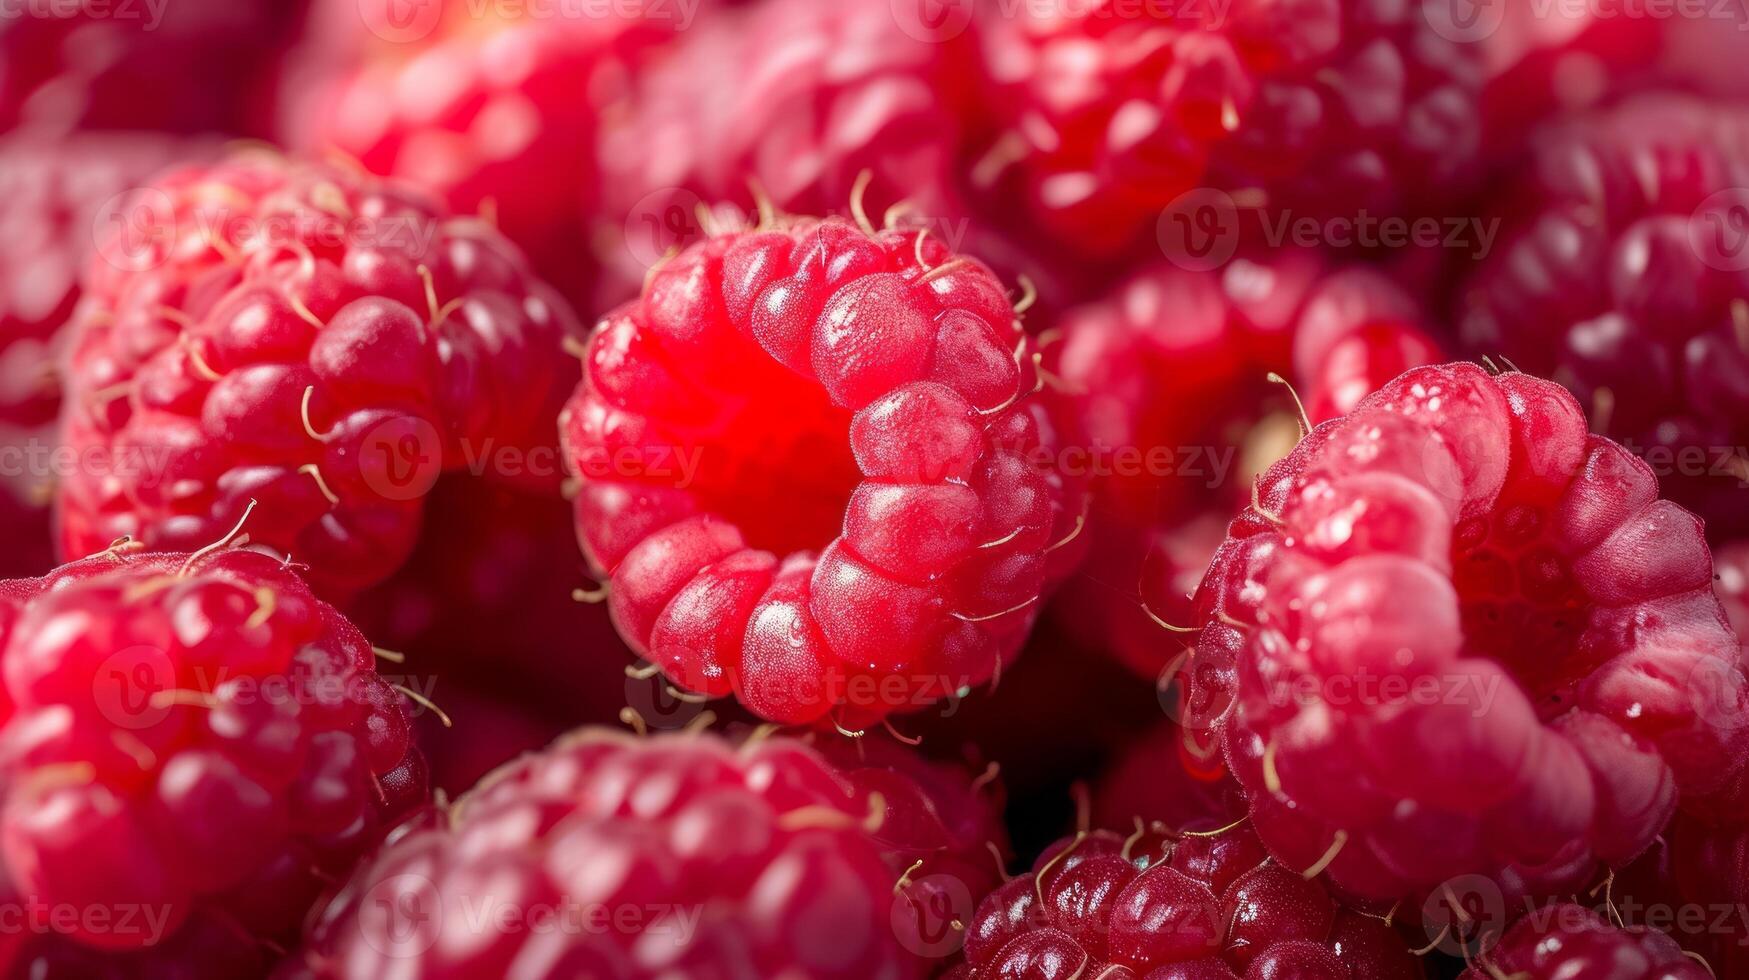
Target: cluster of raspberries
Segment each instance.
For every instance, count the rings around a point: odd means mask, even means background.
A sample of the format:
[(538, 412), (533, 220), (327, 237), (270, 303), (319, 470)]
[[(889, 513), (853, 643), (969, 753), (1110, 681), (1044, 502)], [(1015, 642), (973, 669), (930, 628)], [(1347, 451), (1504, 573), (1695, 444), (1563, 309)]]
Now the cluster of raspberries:
[(1749, 980), (1749, 143), (1748, 18), (1627, 18), (1625, 8), (1396, 0), (712, 0), (483, 5), (465, 0), (179, 0), (173, 4), (27, 4), (0, 17), (0, 975), (19, 978), (834, 980)]

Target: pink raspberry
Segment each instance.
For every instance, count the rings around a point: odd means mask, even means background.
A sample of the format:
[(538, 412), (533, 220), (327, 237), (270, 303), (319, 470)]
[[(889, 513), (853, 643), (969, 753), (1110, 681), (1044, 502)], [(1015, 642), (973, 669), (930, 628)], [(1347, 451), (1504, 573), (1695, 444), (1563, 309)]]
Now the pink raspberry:
[(6, 895), (29, 918), (0, 945), (7, 975), (165, 975), (195, 971), (208, 976), (259, 976), (271, 948), (288, 940), (327, 881), (350, 870), (353, 861), (427, 794), (424, 763), (410, 739), (408, 709), (400, 693), (377, 675), (372, 648), (360, 633), (278, 561), (244, 550), (152, 555), (120, 545), (40, 578), (0, 583), (0, 639), (5, 666), (0, 708), (0, 846)]
[(1589, 878), (1597, 862), (1619, 868), (1647, 849), (1678, 805), (1695, 813), (1739, 809), (1749, 743), (1749, 709), (1736, 643), (1712, 590), (1712, 562), (1696, 517), (1658, 496), (1657, 481), (1646, 465), (1609, 439), (1589, 435), (1576, 399), (1557, 385), (1516, 372), (1493, 378), (1472, 364), (1413, 369), (1361, 402), (1344, 420), (1323, 424), (1259, 482), (1256, 503), (1235, 520), (1198, 596), (1204, 624), (1189, 671), (1189, 723), (1212, 727), (1251, 801), (1251, 819), (1273, 854), (1292, 868), (1321, 867), (1348, 894), (1391, 900), (1463, 875), (1488, 875), (1536, 894)]
[(1513, 220), (1496, 247), (1461, 286), (1458, 319), (1464, 341), (1476, 355), (1504, 355), (1526, 370), (1559, 380), (1577, 394), (1597, 429), (1648, 458), (1672, 498), (1700, 514), (1718, 540), (1749, 533), (1749, 511), (1741, 506), (1749, 456), (1749, 297), (1749, 244), (1739, 219), (1749, 199), (1749, 117), (1737, 109), (1674, 96), (1644, 98), (1599, 115), (1580, 118), (1545, 133), (1508, 204)]
[(277, 60), (297, 34), (303, 1), (241, 4), (228, 0), (178, 0), (172, 3), (22, 3), (0, 16), (0, 130), (30, 129), (58, 134), (76, 129), (123, 129), (266, 136)]
[[(319, 35), (304, 56), (302, 90), (287, 109), (288, 143), (312, 154), (335, 148), (378, 175), (400, 179), (437, 197), (457, 213), (481, 213), (529, 255), (538, 270), (581, 307), (593, 302), (594, 273), (582, 215), (599, 210), (600, 181), (595, 142), (602, 110), (624, 100), (627, 76), (649, 48), (670, 34), (673, 24), (622, 14), (623, 3), (608, 17), (519, 17), (497, 14), (484, 20), (463, 0), (433, 0), (402, 10), (398, 4), (337, 0), (344, 36), (357, 36), (360, 14), (394, 40), (335, 59), (333, 41)], [(661, 2), (661, 12), (677, 11), (681, 5)]]
[(1508, 976), (1525, 980), (1565, 980), (1569, 978), (1594, 977), (1615, 980), (1715, 980), (1707, 966), (1686, 956), (1673, 939), (1653, 929), (1616, 927), (1589, 909), (1569, 904), (1536, 911), (1506, 934), (1497, 946), (1461, 976), (1461, 980), (1488, 980)]
[(1254, 834), (1244, 827), (1184, 832), (1140, 828), (1130, 837), (1104, 831), (1076, 834), (1042, 853), (1029, 873), (1009, 881), (983, 899), (965, 940), (965, 963), (947, 975), (952, 980), (1095, 977), (1111, 980), (1327, 980), (1420, 978), (1425, 968), (1384, 921), (1341, 908), (1320, 884), (1272, 861)]
[(609, 581), (611, 614), (627, 642), (683, 688), (713, 697), (733, 693), (760, 717), (797, 725), (826, 717), (853, 728), (985, 683), (1018, 652), (1048, 587), (1071, 567), (1083, 516), (1078, 491), (1052, 469), (1056, 444), (1012, 302), (985, 266), (916, 231), (867, 231), (842, 220), (782, 219), (756, 229), (723, 233), (691, 247), (653, 273), (640, 298), (608, 314), (594, 332), (585, 357), (585, 378), (562, 417), (563, 434), (581, 486), (576, 502), (580, 538), (589, 561)]
[(424, 494), (441, 478), (470, 478), (550, 492), (562, 479), (552, 430), (569, 372), (560, 344), (578, 329), (560, 298), (530, 275), (520, 254), (481, 221), (451, 218), (424, 199), (363, 176), (246, 151), (220, 163), (173, 172), (136, 196), (126, 210), (130, 221), (91, 264), (71, 350), (63, 435), (68, 446), (102, 463), (84, 466), (58, 489), (62, 549), (69, 555), (91, 552), (124, 535), (159, 549), (187, 549), (219, 537), (238, 521), (252, 498), (261, 504), (247, 530), (253, 542), (305, 564), (317, 592), (340, 599), (389, 577), (409, 555), (420, 537)]
[[(995, 879), (986, 844), (1000, 837), (988, 808), (967, 826), (950, 820), (974, 795), (962, 781), (945, 795), (904, 775), (907, 765), (838, 770), (801, 743), (787, 738), (750, 739), (738, 746), (711, 735), (689, 734), (636, 739), (599, 729), (582, 729), (547, 750), (508, 764), (455, 802), (442, 822), (410, 825), (363, 867), (309, 927), (304, 950), (284, 973), (331, 978), (517, 975), (869, 978), (926, 977), (928, 961), (957, 949), (958, 932), (944, 926), (953, 948), (938, 950), (913, 927), (950, 899), (970, 907), (967, 890)], [(536, 932), (542, 910), (552, 910), (558, 927)], [(505, 926), (482, 932), (477, 923), (483, 910)]]
[(82, 134), (61, 138), (15, 133), (0, 139), (0, 452), (9, 453), (0, 487), (0, 535), (8, 544), (0, 553), (0, 577), (40, 576), (54, 566), (49, 510), (56, 468), (52, 458), (54, 421), (60, 407), (60, 385), (52, 365), (79, 295), (78, 279), (90, 253), (93, 227), (108, 227), (105, 206), (181, 155), (203, 152), (195, 142), (145, 134)]
[(1094, 551), (1061, 605), (1079, 629), (1104, 633), (1100, 641), (1141, 674), (1153, 678), (1180, 652), (1138, 606), (1138, 581), (1157, 616), (1182, 625), (1192, 621), (1191, 595), (1224, 533), (1225, 521), (1248, 500), (1249, 477), (1290, 449), (1299, 429), (1298, 412), (1286, 388), (1269, 382), (1271, 372), (1296, 384), (1315, 422), (1342, 414), (1366, 394), (1410, 367), (1440, 359), (1423, 310), (1394, 283), (1372, 268), (1338, 266), (1310, 251), (1283, 250), (1236, 259), (1214, 271), (1193, 271), (1162, 261), (1133, 275), (1106, 298), (1065, 315), (1047, 364), (1070, 396), (1061, 403), (1072, 410), (1095, 471)]
[(1479, 137), (1480, 62), (1475, 45), (1448, 39), (1434, 27), (1449, 4), (1380, 3), (1373, 0), (1242, 0), (1229, 6), (1129, 4), (1010, 4), (982, 25), (991, 104), (1006, 127), (971, 173), (995, 200), (1026, 201), (1034, 220), (1085, 253), (1112, 254), (1131, 246), (1168, 205), (1195, 187), (1265, 199), (1269, 212), (1311, 216), (1401, 213), (1439, 188), (1463, 181), (1474, 167)]

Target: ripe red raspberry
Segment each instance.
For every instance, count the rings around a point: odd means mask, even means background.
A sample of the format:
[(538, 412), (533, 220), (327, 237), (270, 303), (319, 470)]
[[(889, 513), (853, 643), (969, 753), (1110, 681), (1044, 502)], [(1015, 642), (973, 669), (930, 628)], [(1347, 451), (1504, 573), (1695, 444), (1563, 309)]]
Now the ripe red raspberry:
[(1715, 551), (1716, 591), (1739, 638), (1749, 640), (1749, 541), (1738, 541), (1723, 545)]
[(1651, 97), (1561, 126), (1545, 134), (1508, 211), (1518, 219), (1461, 288), (1458, 319), (1464, 342), (1478, 355), (1505, 355), (1528, 371), (1551, 377), (1574, 389), (1598, 429), (1648, 458), (1672, 498), (1702, 515), (1716, 540), (1749, 534), (1749, 512), (1741, 504), (1749, 463), (1749, 333), (1749, 226), (1742, 219), (1749, 210), (1749, 117), (1740, 110), (1677, 97)]
[(304, 2), (238, 4), (229, 0), (177, 0), (173, 3), (20, 3), (0, 15), (0, 130), (29, 129), (58, 133), (79, 129), (122, 129), (265, 136), (277, 60), (295, 36)]
[(1698, 519), (1658, 495), (1657, 481), (1645, 464), (1606, 438), (1589, 436), (1576, 400), (1561, 387), (1517, 372), (1493, 378), (1472, 364), (1413, 369), (1361, 402), (1345, 419), (1321, 426), (1260, 481), (1256, 504), (1235, 520), (1198, 596), (1203, 625), (1188, 676), (1192, 695), (1187, 721), (1219, 732), (1228, 762), (1251, 798), (1253, 823), (1274, 854), (1293, 868), (1324, 864), (1340, 889), (1388, 901), (1461, 875), (1490, 875), (1532, 895), (1590, 877), (1596, 862), (1619, 868), (1647, 848), (1678, 805), (1697, 813), (1739, 808), (1749, 745), (1749, 709), (1736, 643), (1712, 590), (1712, 565)]
[(1461, 980), (1489, 980), (1508, 976), (1521, 980), (1565, 980), (1587, 976), (1613, 980), (1715, 980), (1707, 966), (1685, 955), (1679, 945), (1667, 935), (1649, 928), (1617, 928), (1591, 910), (1569, 904), (1538, 910), (1510, 930), (1493, 950), (1482, 955), (1477, 963), (1462, 975)]
[(384, 579), (398, 568), (420, 538), (423, 496), (441, 476), (552, 490), (562, 479), (553, 429), (569, 369), (559, 347), (576, 326), (561, 299), (529, 274), (522, 258), (500, 235), (476, 220), (450, 218), (424, 199), (366, 177), (246, 151), (220, 163), (177, 171), (137, 195), (127, 209), (129, 222), (92, 263), (71, 349), (64, 441), (102, 463), (82, 466), (58, 491), (62, 549), (68, 554), (89, 553), (126, 534), (156, 549), (190, 548), (217, 538), (238, 521), (249, 499), (261, 503), (248, 528), (251, 540), (307, 565), (318, 593), (338, 599)]
[(54, 566), (49, 507), (58, 462), (52, 457), (54, 421), (60, 405), (60, 387), (52, 365), (79, 294), (78, 278), (89, 257), (94, 228), (109, 220), (105, 205), (181, 155), (203, 152), (195, 142), (146, 134), (82, 134), (61, 138), (15, 133), (0, 139), (0, 455), (0, 538), (8, 543), (0, 552), (0, 578), (42, 575)]
[(1163, 262), (1138, 272), (1102, 301), (1073, 310), (1061, 321), (1060, 342), (1048, 347), (1049, 365), (1070, 397), (1063, 399), (1086, 443), (1097, 501), (1093, 514), (1094, 553), (1060, 605), (1081, 629), (1101, 632), (1100, 642), (1146, 677), (1156, 677), (1180, 650), (1137, 605), (1138, 581), (1159, 617), (1184, 625), (1193, 620), (1189, 599), (1223, 534), (1226, 520), (1248, 501), (1250, 478), (1290, 449), (1299, 429), (1297, 408), (1287, 390), (1268, 381), (1271, 372), (1295, 383), (1314, 422), (1334, 417), (1407, 368), (1440, 359), (1419, 305), (1378, 271), (1356, 266), (1339, 267), (1310, 251), (1283, 250), (1237, 259), (1214, 271), (1194, 271)]
[(1012, 879), (983, 899), (965, 940), (965, 963), (947, 975), (955, 980), (998, 980), (1010, 977), (1178, 980), (1327, 980), (1419, 978), (1425, 969), (1385, 922), (1340, 907), (1321, 885), (1272, 861), (1248, 827), (1183, 832), (1140, 828), (1130, 837), (1104, 831), (1078, 834), (1044, 851), (1028, 874)]
[[(498, 14), (483, 21), (469, 3), (434, 0), (396, 14), (396, 3), (380, 13), (356, 0), (339, 0), (348, 33), (357, 35), (359, 14), (394, 39), (336, 60), (329, 44), (319, 37), (305, 56), (303, 91), (287, 110), (287, 140), (295, 148), (313, 153), (335, 148), (378, 175), (400, 179), (440, 198), (453, 212), (486, 216), (530, 256), (537, 269), (581, 307), (593, 302), (594, 274), (582, 216), (601, 207), (595, 139), (603, 109), (625, 98), (626, 77), (647, 50), (673, 28), (664, 21), (615, 13), (605, 17), (517, 17)], [(681, 8), (662, 2), (663, 13)]]
[(919, 231), (866, 231), (841, 220), (783, 219), (761, 228), (724, 233), (692, 247), (653, 273), (640, 298), (610, 313), (595, 330), (585, 357), (585, 378), (562, 417), (563, 434), (581, 487), (576, 503), (580, 538), (590, 563), (610, 580), (612, 615), (628, 643), (684, 688), (713, 697), (733, 693), (759, 716), (787, 723), (813, 722), (840, 708), (836, 722), (853, 728), (985, 683), (1018, 652), (1048, 587), (1070, 567), (1083, 515), (1077, 490), (1053, 471), (1055, 443), (1012, 303), (990, 271)]
[(22, 904), (29, 928), (9, 928), (4, 973), (17, 976), (56, 975), (260, 975), (271, 947), (288, 941), (321, 889), (427, 794), (424, 763), (411, 742), (408, 711), (401, 695), (376, 673), (372, 648), (360, 633), (282, 564), (256, 552), (146, 554), (122, 545), (35, 579), (0, 584), (0, 640), (5, 666), (0, 709), (0, 848), (9, 898)]
[(994, 89), (990, 100), (1006, 127), (971, 175), (997, 198), (1027, 201), (1035, 220), (1083, 251), (1104, 255), (1126, 249), (1177, 197), (1198, 186), (1266, 198), (1270, 213), (1307, 216), (1399, 214), (1432, 191), (1464, 179), (1474, 165), (1478, 145), (1480, 68), (1477, 46), (1448, 39), (1433, 27), (1448, 3), (1382, 3), (1371, 0), (1242, 0), (1231, 5), (1009, 4), (984, 24), (985, 66)]
[[(935, 950), (911, 924), (950, 897), (970, 911), (968, 889), (995, 877), (986, 847), (994, 820), (986, 810), (973, 834), (943, 817), (957, 805), (891, 767), (838, 771), (800, 742), (779, 737), (733, 745), (715, 736), (692, 734), (635, 739), (599, 729), (582, 729), (549, 749), (505, 766), (457, 801), (439, 825), (409, 827), (360, 870), (308, 929), (306, 947), (287, 974), (335, 978), (518, 975), (875, 978), (923, 977), (929, 960), (954, 950)], [(972, 881), (945, 887), (978, 857), (982, 869)]]

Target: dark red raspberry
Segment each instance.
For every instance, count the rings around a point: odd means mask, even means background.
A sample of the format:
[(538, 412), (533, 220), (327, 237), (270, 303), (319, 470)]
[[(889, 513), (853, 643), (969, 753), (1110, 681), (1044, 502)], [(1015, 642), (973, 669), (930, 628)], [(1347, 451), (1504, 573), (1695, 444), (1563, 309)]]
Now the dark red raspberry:
[(1183, 625), (1192, 620), (1190, 599), (1231, 515), (1249, 501), (1250, 478), (1290, 449), (1299, 433), (1299, 414), (1287, 389), (1268, 380), (1271, 373), (1296, 383), (1314, 422), (1336, 416), (1406, 368), (1440, 359), (1420, 306), (1380, 272), (1360, 267), (1338, 267), (1313, 252), (1290, 249), (1236, 259), (1215, 271), (1194, 271), (1162, 262), (1135, 274), (1106, 299), (1069, 312), (1047, 354), (1080, 430), (1097, 500), (1093, 511), (1094, 553), (1060, 605), (1081, 629), (1102, 633), (1102, 642), (1147, 678), (1157, 676), (1180, 650), (1138, 606), (1139, 580), (1157, 616)]
[(477, 219), (453, 219), (420, 196), (350, 173), (247, 150), (213, 166), (193, 167), (165, 176), (127, 205), (128, 226), (98, 250), (73, 338), (63, 434), (69, 446), (98, 460), (61, 484), (58, 500), (62, 547), (68, 555), (90, 552), (125, 534), (156, 548), (189, 548), (217, 538), (237, 522), (249, 500), (261, 503), (248, 528), (252, 543), (295, 557), (324, 596), (341, 598), (384, 579), (400, 566), (420, 537), (423, 496), (441, 476), (551, 491), (561, 480), (553, 427), (572, 366), (559, 350), (576, 326), (560, 298), (530, 275), (519, 252)]
[[(925, 977), (928, 961), (957, 950), (960, 933), (944, 925), (952, 946), (939, 951), (911, 926), (948, 898), (971, 909), (967, 889), (994, 878), (994, 860), (985, 852), (994, 819), (987, 809), (969, 828), (947, 819), (973, 792), (962, 782), (946, 797), (904, 775), (905, 766), (837, 770), (800, 742), (783, 738), (751, 739), (738, 746), (706, 734), (635, 738), (588, 728), (487, 777), (435, 826), (411, 826), (360, 870), (309, 928), (305, 949), (286, 973), (322, 977), (438, 977), (502, 975), (884, 978)], [(982, 869), (972, 881), (951, 885), (980, 856)]]
[(267, 136), (277, 60), (296, 36), (305, 2), (237, 3), (232, 0), (176, 0), (170, 3), (19, 3), (0, 16), (0, 131), (26, 128), (57, 133), (78, 129), (168, 130), (178, 132)]
[[(338, 0), (347, 34), (357, 35), (360, 15), (388, 36), (385, 43), (366, 45), (352, 57), (335, 59), (330, 40), (317, 36), (306, 58), (304, 90), (288, 110), (289, 143), (312, 154), (335, 148), (376, 174), (399, 179), (441, 198), (456, 213), (479, 214), (495, 223), (530, 256), (537, 269), (582, 307), (591, 303), (594, 284), (583, 215), (598, 211), (600, 187), (595, 142), (601, 111), (625, 97), (626, 77), (646, 50), (673, 28), (663, 20), (628, 16), (620, 3), (608, 17), (481, 16), (462, 0), (434, 0), (400, 11), (400, 5)], [(663, 13), (681, 9), (679, 5), (660, 3)]]
[(1438, 188), (1462, 181), (1475, 164), (1479, 137), (1480, 57), (1475, 45), (1447, 38), (1434, 25), (1462, 0), (1419, 4), (1356, 0), (1243, 0), (1229, 5), (1043, 4), (994, 5), (982, 31), (994, 110), (1006, 126), (971, 175), (1000, 200), (1013, 195), (1029, 204), (1034, 219), (1082, 251), (1104, 254), (1126, 249), (1179, 196), (1199, 186), (1264, 199), (1270, 213), (1314, 216), (1400, 213)]
[(91, 251), (94, 229), (108, 227), (105, 206), (178, 157), (204, 152), (196, 142), (146, 134), (83, 134), (60, 138), (15, 133), (0, 139), (0, 455), (0, 538), (8, 543), (0, 552), (0, 578), (42, 575), (54, 566), (49, 507), (56, 471), (64, 468), (52, 455), (54, 421), (60, 406), (60, 382), (52, 366), (79, 293), (78, 280)]
[(713, 696), (733, 694), (760, 716), (787, 723), (814, 722), (835, 711), (837, 724), (854, 728), (985, 683), (1018, 652), (1048, 587), (1071, 566), (1083, 514), (1076, 489), (1054, 473), (1055, 442), (1012, 302), (986, 267), (918, 231), (871, 231), (837, 220), (783, 219), (751, 230), (723, 233), (690, 248), (654, 272), (639, 299), (609, 314), (595, 330), (585, 357), (585, 379), (562, 417), (563, 434), (582, 487), (576, 501), (580, 538), (591, 564), (610, 580), (612, 614), (627, 642), (685, 689)]
[(165, 555), (122, 545), (39, 578), (1, 584), (0, 637), (5, 663), (0, 755), (0, 851), (11, 899), (22, 904), (29, 928), (8, 930), (6, 975), (55, 976), (260, 975), (274, 947), (288, 941), (319, 892), (426, 795), (424, 763), (411, 743), (408, 708), (400, 693), (376, 673), (374, 651), (357, 629), (319, 599), (288, 568), (268, 556), (241, 550)]
[(1648, 458), (1672, 498), (1700, 514), (1718, 540), (1749, 533), (1749, 510), (1741, 506), (1749, 465), (1749, 291), (1749, 193), (1749, 116), (1737, 109), (1674, 97), (1652, 97), (1545, 132), (1507, 213), (1518, 219), (1461, 288), (1459, 319), (1464, 341), (1476, 355), (1505, 355), (1526, 370), (1551, 377), (1575, 390), (1597, 428)]
[(1714, 980), (1714, 974), (1702, 963), (1685, 955), (1675, 940), (1653, 929), (1616, 927), (1591, 910), (1568, 904), (1537, 910), (1502, 937), (1499, 944), (1462, 975), (1462, 980), (1494, 980), (1503, 976), (1521, 980), (1564, 980), (1595, 977), (1599, 980)]
[(1204, 624), (1190, 669), (1189, 722), (1213, 727), (1252, 803), (1251, 818), (1273, 853), (1291, 867), (1321, 866), (1349, 894), (1390, 900), (1468, 873), (1516, 881), (1530, 894), (1588, 879), (1598, 862), (1620, 868), (1648, 847), (1677, 807), (1709, 813), (1739, 808), (1749, 744), (1749, 707), (1735, 641), (1713, 592), (1711, 560), (1697, 518), (1658, 496), (1657, 481), (1645, 464), (1609, 440), (1589, 434), (1575, 398), (1558, 386), (1517, 372), (1493, 378), (1472, 364), (1413, 369), (1361, 402), (1344, 420), (1323, 424), (1259, 482), (1257, 503), (1235, 520), (1198, 596)]
[(1739, 638), (1749, 638), (1749, 540), (1724, 544), (1715, 551), (1716, 591)]
[(1183, 831), (1139, 827), (1129, 838), (1104, 830), (1063, 840), (1038, 857), (1031, 872), (1009, 881), (983, 899), (965, 940), (965, 964), (949, 975), (957, 980), (1105, 978), (1111, 980), (1235, 980), (1240, 976), (1258, 980), (1391, 980), (1425, 976), (1423, 966), (1385, 922), (1340, 907), (1320, 884), (1274, 862), (1248, 827)]

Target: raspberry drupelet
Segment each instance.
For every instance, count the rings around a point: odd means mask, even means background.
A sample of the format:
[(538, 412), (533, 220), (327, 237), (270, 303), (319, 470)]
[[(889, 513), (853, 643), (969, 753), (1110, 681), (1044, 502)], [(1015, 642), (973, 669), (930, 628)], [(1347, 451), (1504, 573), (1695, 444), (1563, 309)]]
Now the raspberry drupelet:
[(1749, 440), (1749, 258), (1740, 221), (1749, 193), (1749, 115), (1737, 107), (1678, 96), (1652, 95), (1597, 114), (1574, 118), (1542, 133), (1501, 209), (1508, 219), (1498, 247), (1468, 273), (1458, 292), (1453, 319), (1474, 356), (1506, 356), (1526, 370), (1562, 382), (1576, 393), (1598, 431), (1619, 441), (1652, 463), (1671, 498), (1701, 515), (1714, 542), (1749, 534), (1749, 508), (1742, 507)]
[(107, 463), (84, 467), (60, 485), (57, 503), (63, 554), (88, 554), (125, 535), (154, 548), (190, 550), (223, 535), (253, 498), (261, 504), (248, 529), (252, 543), (295, 557), (321, 595), (338, 601), (395, 573), (420, 538), (425, 495), (439, 479), (477, 479), (549, 493), (562, 481), (553, 426), (572, 370), (561, 352), (565, 337), (582, 333), (560, 298), (531, 275), (521, 255), (494, 230), (475, 219), (453, 218), (416, 194), (357, 174), (247, 150), (215, 164), (175, 170), (136, 195), (126, 209), (129, 222), (91, 261), (70, 347), (62, 436), (69, 447)]
[(1034, 220), (1084, 254), (1111, 255), (1133, 246), (1168, 205), (1192, 189), (1225, 192), (1248, 208), (1260, 202), (1267, 215), (1345, 216), (1402, 214), (1446, 186), (1465, 182), (1475, 167), (1479, 141), (1480, 54), (1476, 45), (1450, 40), (1434, 24), (1459, 3), (1393, 3), (1374, 0), (1240, 0), (1228, 7), (1138, 4), (1024, 4), (1012, 12), (991, 4), (981, 32), (993, 107), (1005, 127), (970, 173), (994, 198), (1025, 201)]
[(1594, 977), (1600, 980), (1716, 980), (1708, 965), (1685, 954), (1675, 940), (1653, 929), (1616, 927), (1594, 911), (1569, 903), (1535, 911), (1506, 934), (1494, 948), (1482, 956), (1459, 980), (1490, 980), (1507, 976), (1520, 980), (1563, 980)]
[[(967, 781), (945, 790), (905, 775), (909, 766), (877, 763), (839, 770), (796, 739), (751, 737), (738, 745), (702, 732), (638, 738), (603, 729), (581, 729), (545, 750), (509, 763), (456, 801), (442, 821), (408, 824), (310, 921), (305, 946), (281, 974), (322, 978), (507, 976), (674, 977), (806, 977), (821, 980), (908, 980), (930, 976), (930, 962), (958, 948), (936, 950), (911, 925), (949, 900), (969, 906), (968, 889), (986, 887), (996, 871), (986, 846), (1000, 846), (999, 822)], [(589, 917), (569, 927), (513, 918), (539, 909)], [(480, 927), (479, 908), (510, 914), (507, 926)], [(955, 889), (937, 890), (975, 862), (981, 869)]]
[(0, 583), (0, 644), (4, 651), (0, 738), (0, 895), (31, 923), (0, 942), (1, 967), (8, 976), (259, 976), (294, 937), (306, 911), (327, 885), (427, 796), (424, 761), (410, 739), (410, 709), (399, 691), (376, 673), (373, 649), (361, 634), (279, 561), (244, 549), (163, 555), (120, 544), (40, 578)]
[(1013, 977), (1065, 980), (1081, 976), (1101, 980), (1384, 980), (1410, 980), (1426, 976), (1422, 964), (1384, 920), (1340, 907), (1322, 885), (1274, 862), (1248, 827), (1203, 825), (1183, 833), (1140, 823), (1130, 837), (1108, 831), (1082, 832), (1045, 850), (1028, 873), (1010, 880), (983, 899), (965, 940), (965, 962), (946, 975), (951, 980), (998, 980)]
[(1620, 868), (1648, 847), (1679, 805), (1696, 813), (1740, 810), (1749, 723), (1738, 646), (1712, 589), (1713, 565), (1697, 518), (1658, 495), (1657, 481), (1644, 463), (1606, 438), (1589, 435), (1577, 402), (1563, 387), (1517, 372), (1494, 377), (1470, 363), (1412, 369), (1360, 403), (1345, 419), (1320, 426), (1257, 483), (1255, 504), (1233, 522), (1197, 597), (1202, 627), (1184, 679), (1191, 688), (1186, 723), (1214, 732), (1250, 800), (1252, 823), (1273, 854), (1292, 868), (1320, 866), (1347, 895), (1390, 901), (1468, 874), (1494, 876), (1510, 894), (1545, 894), (1590, 879), (1599, 864)]
[(1039, 393), (1043, 386), (1010, 298), (987, 268), (921, 231), (862, 227), (843, 220), (773, 218), (755, 229), (724, 232), (690, 248), (653, 272), (640, 298), (606, 315), (585, 351), (585, 377), (561, 419), (563, 434), (580, 486), (576, 501), (579, 535), (588, 561), (606, 578), (612, 614), (625, 640), (681, 687), (708, 696), (734, 695), (763, 718), (793, 724), (830, 720), (852, 730), (984, 683), (1018, 652), (1048, 588), (1072, 566), (1085, 516), (1078, 485), (1055, 472), (1057, 440)]

